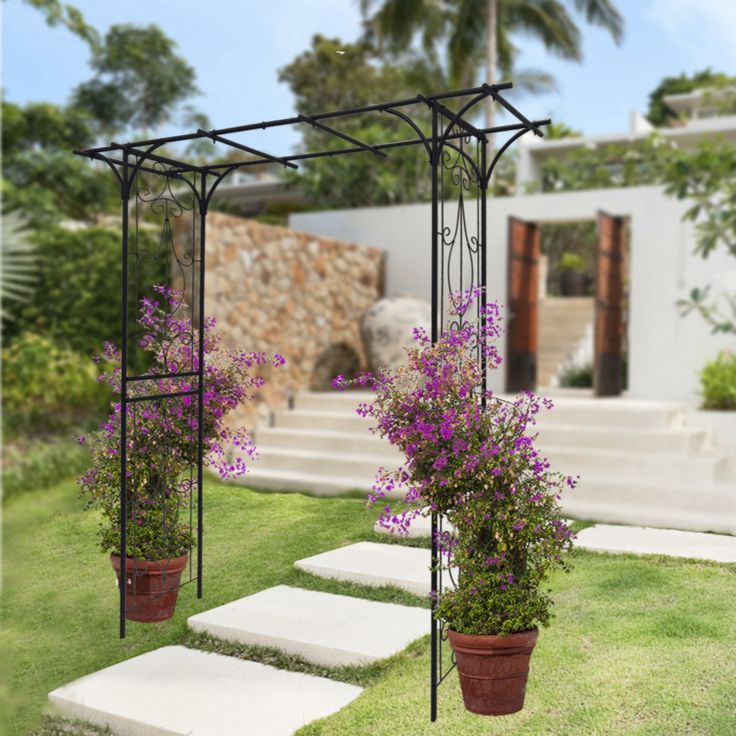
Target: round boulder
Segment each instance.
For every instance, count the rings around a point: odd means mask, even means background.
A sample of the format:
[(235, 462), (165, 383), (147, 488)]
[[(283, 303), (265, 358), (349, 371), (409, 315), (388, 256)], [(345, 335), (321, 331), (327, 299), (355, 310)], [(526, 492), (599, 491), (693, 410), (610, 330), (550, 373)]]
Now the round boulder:
[(413, 331), (415, 327), (422, 327), (429, 332), (431, 328), (431, 305), (423, 300), (409, 297), (394, 297), (379, 300), (364, 313), (361, 324), (362, 338), (370, 368), (374, 371), (380, 368), (396, 369), (407, 362), (405, 348), (414, 346)]

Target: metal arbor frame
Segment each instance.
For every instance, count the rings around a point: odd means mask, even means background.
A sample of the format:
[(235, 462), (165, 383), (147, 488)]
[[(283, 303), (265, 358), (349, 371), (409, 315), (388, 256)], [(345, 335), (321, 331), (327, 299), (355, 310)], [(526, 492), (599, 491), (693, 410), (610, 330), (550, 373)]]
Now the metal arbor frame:
[[(137, 455), (140, 443), (138, 412), (154, 405), (163, 416), (188, 396), (192, 430), (190, 438), (189, 472), (176, 492), (179, 513), (183, 504), (189, 512), (191, 537), (196, 536), (196, 564), (190, 560), (188, 578), (177, 587), (196, 581), (198, 598), (202, 596), (203, 502), (202, 485), (205, 304), (204, 300), (206, 216), (215, 190), (231, 172), (253, 166), (277, 164), (296, 169), (300, 160), (366, 153), (384, 158), (391, 149), (419, 145), (427, 152), (432, 184), (431, 229), (431, 268), (432, 340), (465, 320), (478, 320), (485, 295), (472, 313), (448, 317), (448, 295), (456, 291), (486, 286), (486, 196), (491, 177), (502, 155), (518, 138), (529, 132), (541, 137), (541, 129), (549, 120), (530, 121), (500, 94), (513, 84), (502, 83), (409, 98), (344, 110), (292, 117), (207, 131), (200, 129), (191, 133), (78, 150), (73, 153), (109, 165), (120, 187), (122, 203), (122, 281), (121, 288), (122, 344), (121, 348), (120, 527), (121, 571), (131, 571), (128, 551), (135, 542), (138, 489)], [(128, 331), (140, 298), (146, 294), (146, 274), (172, 262), (173, 275), (185, 296), (181, 303), (172, 305), (172, 313), (189, 314), (189, 330), (168, 336), (169, 340), (191, 346), (189, 365), (165, 364), (163, 373), (149, 373), (139, 361), (137, 333)], [(289, 125), (309, 125), (351, 145), (330, 150), (274, 156), (228, 136)], [(375, 112), (397, 117), (410, 128), (414, 137), (368, 145), (326, 122)], [(192, 141), (203, 138), (249, 154), (250, 158), (236, 163), (194, 164), (157, 153), (161, 146)], [(444, 624), (431, 618), (431, 720), (436, 720), (438, 687), (455, 665), (443, 667)], [(466, 115), (490, 96), (517, 122), (480, 130), (468, 121)], [(437, 535), (442, 533), (442, 519), (433, 513), (431, 589), (434, 607), (442, 591)], [(191, 216), (191, 246), (183, 250), (174, 243), (171, 220), (187, 213)], [(158, 248), (145, 245), (143, 232), (151, 215), (162, 219)], [(119, 632), (125, 637), (126, 585), (120, 584)], [(509, 137), (497, 149), (489, 151), (489, 134), (509, 133)], [(155, 190), (148, 182), (153, 175), (162, 184)], [(444, 101), (458, 102), (458, 110), (448, 108)], [(175, 181), (187, 194), (171, 189)]]

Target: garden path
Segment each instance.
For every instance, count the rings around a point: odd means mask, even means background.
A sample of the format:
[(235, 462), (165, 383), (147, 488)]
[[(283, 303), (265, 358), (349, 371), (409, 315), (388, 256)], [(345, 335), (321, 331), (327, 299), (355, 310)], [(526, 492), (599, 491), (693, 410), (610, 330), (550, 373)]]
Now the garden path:
[[(323, 677), (288, 671), (237, 658), (177, 646), (164, 647), (104, 669), (63, 686), (49, 694), (50, 701), (63, 715), (109, 727), (119, 736), (290, 736), (304, 724), (338, 711), (362, 693), (362, 688)], [(393, 655), (429, 631), (429, 610), (279, 585), (189, 618), (190, 628), (228, 641), (272, 647), (315, 664), (330, 666), (364, 665)], [(368, 542), (360, 542), (297, 561), (295, 566), (314, 575), (373, 586), (393, 585), (423, 597), (429, 592), (430, 549)], [(736, 563), (736, 536), (599, 524), (579, 531), (576, 546), (596, 551), (656, 554)], [(420, 518), (414, 523), (413, 536), (428, 536), (428, 520)]]

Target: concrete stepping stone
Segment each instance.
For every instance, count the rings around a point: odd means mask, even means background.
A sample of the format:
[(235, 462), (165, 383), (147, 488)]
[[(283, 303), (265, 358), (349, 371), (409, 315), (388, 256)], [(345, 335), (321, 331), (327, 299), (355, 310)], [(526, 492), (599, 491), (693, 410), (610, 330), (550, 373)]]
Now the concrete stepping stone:
[(49, 701), (66, 717), (84, 720), (100, 726), (108, 726), (118, 736), (284, 736), (289, 736), (308, 722), (325, 717), (341, 709), (359, 695), (363, 688), (318, 677), (276, 669), (262, 664), (178, 646), (161, 648), (109, 667), (60, 687), (49, 694)]
[(388, 657), (400, 651), (429, 631), (429, 612), (422, 608), (374, 601), (280, 585), (190, 617), (188, 623), (191, 629), (231, 641), (273, 647), (315, 663), (330, 666), (361, 665)]
[(430, 592), (430, 551), (396, 544), (384, 544), (369, 542), (360, 542), (333, 550), (294, 562), (296, 567), (322, 577), (348, 581), (375, 587), (390, 585), (396, 586), (419, 596), (428, 596)]
[(583, 529), (577, 535), (576, 546), (595, 551), (599, 551), (641, 554), (655, 554), (708, 560), (720, 562), (736, 562), (736, 536), (643, 527), (622, 526), (601, 524)]

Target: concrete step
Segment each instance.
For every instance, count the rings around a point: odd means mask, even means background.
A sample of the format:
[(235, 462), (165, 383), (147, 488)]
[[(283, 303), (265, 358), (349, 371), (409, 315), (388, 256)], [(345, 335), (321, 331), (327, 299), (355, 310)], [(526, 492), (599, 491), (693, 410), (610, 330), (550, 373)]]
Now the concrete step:
[(383, 544), (368, 542), (359, 542), (354, 544), (310, 557), (295, 562), (296, 567), (321, 577), (348, 581), (375, 587), (390, 585), (401, 588), (418, 596), (427, 596), (430, 592), (430, 551), (396, 544)]
[[(373, 477), (343, 477), (322, 473), (289, 472), (282, 470), (271, 470), (260, 468), (256, 463), (248, 473), (234, 481), (236, 484), (256, 489), (284, 492), (311, 493), (320, 496), (339, 496), (355, 490), (367, 496), (373, 486)], [(396, 499), (400, 494), (394, 493), (388, 496)]]
[(351, 477), (373, 479), (378, 469), (383, 466), (392, 469), (397, 468), (401, 459), (395, 454), (391, 455), (387, 453), (382, 456), (373, 456), (359, 453), (351, 454), (334, 451), (295, 450), (297, 449), (262, 446), (259, 450), (258, 468), (265, 470), (282, 470), (290, 473), (323, 474), (335, 475), (339, 477)]
[[(579, 398), (568, 395), (553, 396), (555, 407), (551, 412), (543, 412), (539, 419), (540, 427), (546, 421), (556, 424), (590, 426), (598, 427), (602, 426), (647, 429), (661, 429), (683, 426), (684, 410), (682, 406), (670, 402), (633, 400), (622, 398), (606, 398), (593, 400), (587, 397)], [(373, 395), (369, 393), (333, 392), (300, 392), (295, 397), (295, 410), (278, 412), (276, 419), (276, 427), (307, 428), (329, 431), (359, 431), (370, 424), (369, 420), (358, 416), (355, 411), (359, 401), (371, 401)], [(500, 398), (509, 399), (514, 397), (503, 393)]]
[(574, 491), (563, 494), (561, 505), (564, 512), (574, 518), (598, 521), (670, 528), (683, 530), (728, 533), (736, 533), (736, 494), (733, 489), (723, 489), (717, 486), (705, 488), (659, 488), (630, 483), (617, 483), (584, 479)]
[(386, 603), (280, 585), (188, 618), (188, 626), (195, 631), (207, 633), (225, 640), (276, 648), (314, 663), (334, 667), (366, 664), (394, 655), (429, 631), (429, 618), (427, 609)]
[(275, 427), (280, 428), (341, 432), (367, 432), (370, 425), (369, 419), (361, 417), (346, 408), (344, 410), (330, 411), (325, 409), (315, 410), (306, 410), (298, 409), (276, 413), (275, 420)]
[(628, 451), (639, 451), (649, 453), (695, 453), (708, 447), (710, 439), (709, 431), (690, 427), (680, 427), (664, 429), (643, 429), (616, 427), (582, 427), (575, 425), (553, 424), (546, 421), (538, 427), (540, 447), (562, 447), (580, 449), (604, 449)]
[(550, 411), (542, 411), (538, 417), (538, 427), (544, 427), (546, 423), (558, 425), (577, 425), (583, 427), (618, 427), (642, 429), (663, 429), (682, 426), (684, 419), (684, 411), (681, 406), (667, 402), (643, 401), (635, 401), (618, 398), (593, 400), (564, 397), (553, 397), (555, 407)]
[(662, 529), (599, 524), (582, 530), (577, 535), (576, 546), (594, 551), (598, 551), (643, 554), (658, 554), (677, 557), (708, 560), (727, 563), (736, 563), (736, 536), (691, 532), (668, 529)]
[(279, 427), (259, 429), (257, 434), (256, 441), (259, 448), (276, 448), (354, 454), (364, 454), (368, 456), (378, 456), (400, 462), (402, 455), (386, 440), (369, 432), (368, 427), (370, 423), (367, 419), (362, 432), (337, 432), (321, 430), (302, 430)]
[(578, 474), (585, 478), (589, 475), (631, 481), (651, 482), (658, 486), (675, 485), (680, 487), (692, 485), (698, 487), (724, 480), (736, 480), (736, 463), (731, 453), (717, 452), (704, 452), (697, 454), (651, 453), (643, 449), (629, 451), (588, 448), (581, 449), (567, 446), (550, 446), (544, 441), (539, 441), (539, 450), (550, 462), (553, 468), (569, 474)]
[[(539, 445), (551, 447), (632, 451), (652, 453), (693, 453), (707, 448), (710, 434), (705, 430), (688, 427), (668, 429), (641, 430), (618, 428), (581, 428), (577, 426), (545, 424), (539, 430)], [(384, 439), (367, 431), (357, 432), (336, 432), (321, 430), (305, 430), (277, 427), (259, 429), (256, 439), (259, 448), (291, 448), (297, 450), (332, 451), (336, 453), (357, 454), (364, 453), (370, 456), (383, 458), (384, 462), (401, 462), (401, 454)]]
[(294, 398), (294, 409), (308, 411), (315, 410), (332, 412), (341, 410), (354, 413), (360, 402), (371, 402), (374, 398), (375, 394), (371, 392), (343, 391), (312, 392), (306, 391), (297, 393)]
[(573, 519), (606, 522), (614, 524), (643, 525), (660, 528), (736, 535), (736, 512), (690, 510), (671, 507), (664, 504), (658, 505), (649, 505), (639, 504), (634, 506), (611, 502), (590, 500), (584, 497), (573, 498), (572, 494), (568, 499), (562, 499), (562, 510)]
[(108, 727), (118, 736), (285, 736), (289, 736), (308, 723), (335, 713), (353, 700), (362, 692), (362, 688), (324, 678), (281, 670), (266, 665), (179, 646), (168, 646), (144, 654), (104, 669), (63, 686), (49, 694), (49, 699), (57, 711), (65, 717), (87, 721), (101, 727)]

